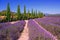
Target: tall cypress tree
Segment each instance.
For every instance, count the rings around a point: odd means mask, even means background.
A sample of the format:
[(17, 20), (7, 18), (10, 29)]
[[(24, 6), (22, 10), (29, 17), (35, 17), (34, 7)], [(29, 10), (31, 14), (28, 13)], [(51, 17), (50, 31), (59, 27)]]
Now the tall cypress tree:
[(33, 14), (33, 8), (32, 10), (32, 16)]
[(26, 6), (24, 4), (24, 12), (23, 16), (24, 14), (23, 19), (27, 20), (25, 19), (27, 19), (26, 10)]
[(39, 11), (38, 13), (38, 17), (41, 18), (44, 16), (42, 12)]
[(24, 16), (26, 16), (26, 6), (24, 4)]
[(2, 16), (1, 13), (0, 11), (0, 16)]
[(34, 15), (33, 8), (31, 13), (33, 13), (31, 15), (33, 19)]
[(30, 16), (30, 10), (28, 10), (28, 20)]
[(33, 14), (34, 18), (35, 18), (36, 11), (35, 13), (35, 10)]
[(17, 12), (17, 19), (20, 20), (21, 18), (20, 6), (21, 5), (18, 5)]
[(10, 8), (9, 2), (7, 5), (6, 17), (6, 20), (9, 21), (11, 21), (11, 17)]
[(35, 17), (37, 18), (37, 11), (36, 9)]

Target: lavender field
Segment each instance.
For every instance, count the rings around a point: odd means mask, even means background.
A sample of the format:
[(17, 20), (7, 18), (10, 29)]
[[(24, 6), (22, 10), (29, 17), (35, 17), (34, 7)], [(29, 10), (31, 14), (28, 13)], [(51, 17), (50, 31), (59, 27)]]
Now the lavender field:
[(29, 37), (30, 39), (28, 40), (56, 40), (56, 38), (49, 32), (40, 26), (33, 20), (29, 20), (28, 25), (29, 33)]
[(60, 0), (0, 0), (0, 40), (60, 40)]
[(20, 37), (21, 33), (23, 30), (25, 25), (25, 21), (21, 20), (23, 21), (17, 21), (4, 23), (0, 23), (0, 40), (16, 40)]
[(41, 18), (35, 19), (36, 23), (37, 21), (39, 25), (40, 25), (48, 31), (52, 33), (52, 34), (58, 38), (58, 40), (60, 40), (60, 17), (43, 17), (45, 18)]
[[(0, 40), (60, 40), (60, 17), (42, 17), (44, 18), (39, 18), (27, 20), (25, 21), (26, 20), (22, 20), (20, 21), (21, 20), (17, 21), (9, 22), (4, 23), (0, 23)], [(27, 22), (26, 23), (26, 21), (27, 21)]]

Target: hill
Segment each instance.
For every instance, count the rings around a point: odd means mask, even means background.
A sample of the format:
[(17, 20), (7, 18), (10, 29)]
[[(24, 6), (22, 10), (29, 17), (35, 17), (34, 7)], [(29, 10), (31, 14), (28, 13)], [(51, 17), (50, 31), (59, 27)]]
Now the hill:
[[(2, 10), (4, 11), (0, 11), (0, 15), (5, 16), (6, 14), (6, 10)], [(17, 13), (10, 11), (11, 15), (15, 15)]]
[(60, 14), (45, 14), (45, 16), (52, 17), (59, 17), (60, 15)]

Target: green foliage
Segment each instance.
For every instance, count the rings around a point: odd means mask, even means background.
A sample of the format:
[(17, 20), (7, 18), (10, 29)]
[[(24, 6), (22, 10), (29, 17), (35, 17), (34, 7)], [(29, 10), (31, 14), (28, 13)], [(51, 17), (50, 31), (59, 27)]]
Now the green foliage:
[(34, 18), (36, 18), (35, 15), (36, 17), (35, 13), (36, 14), (35, 10), (33, 14)]
[(28, 15), (27, 13), (28, 17), (27, 15), (28, 19), (30, 19), (31, 14), (30, 16), (30, 10), (28, 10)]
[(8, 2), (6, 14), (6, 19), (7, 21), (11, 21), (11, 17), (10, 8), (10, 6)]
[(38, 15), (39, 18), (41, 18), (45, 15), (43, 13), (39, 12)]
[(26, 17), (26, 6), (24, 4), (24, 14)]
[(6, 16), (6, 11), (4, 10), (0, 12), (0, 16)]
[(24, 4), (24, 9), (23, 20), (26, 20), (27, 18), (26, 10), (26, 6)]
[(31, 18), (34, 18), (34, 13), (32, 8), (31, 14)]
[(20, 9), (20, 5), (18, 5), (17, 12), (17, 19), (20, 20), (21, 20), (21, 14)]
[(1, 17), (1, 13), (0, 11), (0, 15)]
[(1, 20), (0, 22), (5, 22), (9, 21), (7, 22), (11, 21), (22, 20), (32, 19), (37, 18), (41, 18), (45, 15), (41, 12), (37, 12), (37, 9), (35, 12), (32, 8), (31, 13), (29, 9), (27, 13), (26, 10), (26, 6), (24, 4), (24, 13), (21, 13), (20, 9), (20, 5), (18, 5), (17, 9), (17, 13), (11, 12), (10, 11), (10, 6), (8, 2), (7, 9), (8, 10), (5, 10), (1, 12), (0, 11), (0, 16), (6, 16), (6, 19)]
[(38, 16), (37, 13), (38, 15), (37, 11), (36, 9), (35, 18), (38, 18)]

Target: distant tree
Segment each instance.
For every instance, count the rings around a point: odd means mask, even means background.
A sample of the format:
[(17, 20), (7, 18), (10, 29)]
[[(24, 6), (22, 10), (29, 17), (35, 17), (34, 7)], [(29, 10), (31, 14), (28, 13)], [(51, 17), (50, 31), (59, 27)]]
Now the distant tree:
[(32, 10), (32, 16), (33, 14), (33, 8)]
[(37, 18), (37, 14), (38, 14), (36, 9), (35, 17)]
[(34, 10), (33, 14), (33, 18), (35, 18), (35, 16), (36, 12)]
[(2, 16), (1, 13), (0, 11), (0, 16)]
[(39, 11), (38, 13), (38, 17), (41, 18), (45, 15), (43, 13)]
[(26, 17), (26, 6), (24, 4), (24, 14)]
[(28, 20), (30, 17), (30, 11), (28, 9)]
[(23, 16), (24, 14), (23, 19), (27, 20), (25, 19), (27, 19), (26, 10), (26, 6), (24, 4), (24, 12)]
[(21, 20), (21, 14), (20, 9), (20, 5), (18, 5), (17, 12), (17, 19), (20, 20)]
[(34, 12), (32, 8), (31, 17), (34, 18)]
[(7, 21), (11, 21), (11, 17), (10, 8), (9, 2), (7, 6), (6, 17)]

